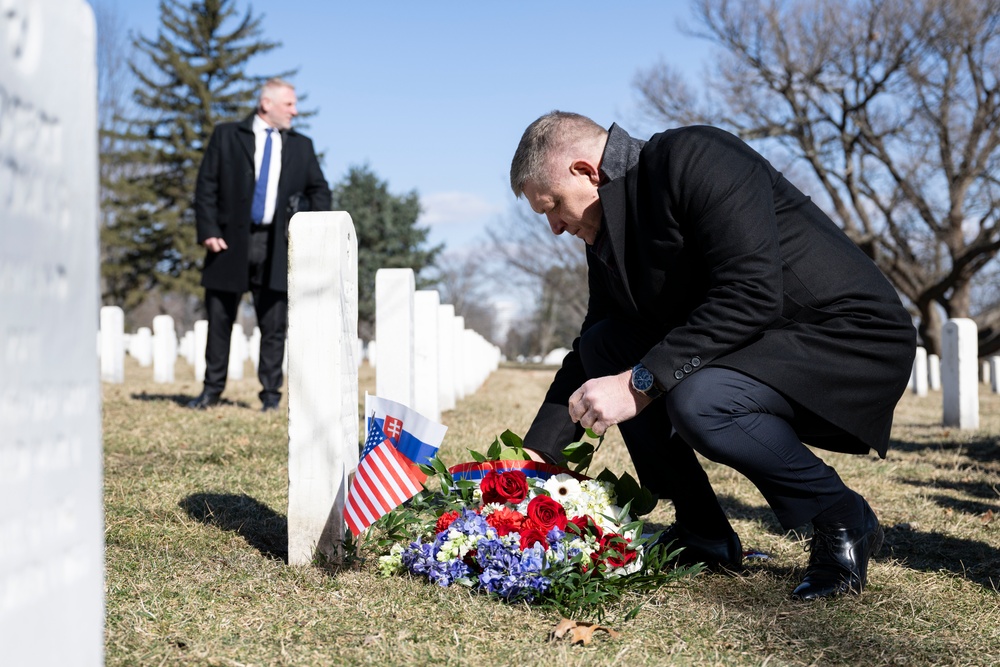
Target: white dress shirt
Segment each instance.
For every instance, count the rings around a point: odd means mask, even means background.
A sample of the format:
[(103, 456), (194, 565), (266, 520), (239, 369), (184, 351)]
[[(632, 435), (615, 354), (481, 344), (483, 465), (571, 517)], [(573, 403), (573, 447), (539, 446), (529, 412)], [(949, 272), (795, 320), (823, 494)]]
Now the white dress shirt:
[[(276, 128), (271, 133), (271, 152), (263, 219), (261, 224), (269, 224), (273, 221), (276, 205), (277, 195), (281, 166), (282, 141), (280, 133)], [(259, 177), (267, 134), (266, 130), (269, 126), (259, 115), (255, 115), (253, 120), (252, 127), (255, 139), (254, 161), (255, 165), (255, 182)]]

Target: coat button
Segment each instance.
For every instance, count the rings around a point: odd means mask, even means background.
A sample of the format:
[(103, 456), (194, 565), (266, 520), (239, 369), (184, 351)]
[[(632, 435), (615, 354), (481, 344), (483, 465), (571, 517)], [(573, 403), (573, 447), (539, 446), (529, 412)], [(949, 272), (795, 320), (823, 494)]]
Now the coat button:
[(684, 378), (685, 374), (680, 370), (676, 370), (674, 374), (675, 379), (680, 380)]
[(691, 365), (696, 368), (701, 365), (701, 361), (700, 357), (696, 356), (691, 359)]
[(687, 374), (692, 372), (693, 368), (691, 364), (684, 364), (682, 367), (683, 373)]

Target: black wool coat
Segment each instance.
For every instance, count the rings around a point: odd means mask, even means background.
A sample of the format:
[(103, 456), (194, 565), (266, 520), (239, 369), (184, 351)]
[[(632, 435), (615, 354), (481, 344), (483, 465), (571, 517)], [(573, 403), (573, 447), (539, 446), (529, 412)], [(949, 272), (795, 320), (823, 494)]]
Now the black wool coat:
[[(253, 118), (252, 114), (242, 121), (220, 124), (215, 127), (199, 170), (196, 186), (195, 207), (198, 243), (203, 243), (207, 238), (222, 237), (229, 248), (219, 253), (207, 252), (202, 275), (201, 286), (216, 290), (242, 293), (249, 289), (249, 254), (252, 198), (255, 184)], [(271, 255), (268, 259), (269, 269), (265, 278), (267, 287), (273, 291), (287, 292), (287, 226), (293, 211), (288, 209), (292, 195), (303, 195), (306, 200), (300, 201), (298, 210), (330, 210), (331, 192), (319, 165), (311, 139), (291, 129), (281, 132), (282, 144), (281, 167), (272, 232), (273, 238)]]
[[(662, 132), (643, 144), (627, 137), (633, 152), (625, 174), (599, 186), (605, 228), (621, 277), (588, 252), (590, 300), (582, 331), (608, 316), (635, 323), (637, 327), (653, 327), (662, 338), (640, 359), (668, 392), (705, 367), (725, 367), (752, 376), (847, 432), (841, 451), (867, 453), (871, 447), (885, 457), (894, 407), (908, 383), (915, 351), (915, 329), (897, 294), (878, 268), (818, 207), (744, 142), (720, 129), (698, 126)], [(577, 351), (578, 339), (552, 384), (545, 402), (567, 404), (568, 398), (586, 379)]]

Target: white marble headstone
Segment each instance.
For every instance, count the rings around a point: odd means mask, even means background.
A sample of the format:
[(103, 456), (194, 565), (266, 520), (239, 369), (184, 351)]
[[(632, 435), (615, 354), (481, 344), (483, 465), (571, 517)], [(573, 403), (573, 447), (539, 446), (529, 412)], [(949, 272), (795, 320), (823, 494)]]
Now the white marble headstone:
[(149, 327), (139, 327), (131, 342), (130, 352), (141, 367), (149, 367), (153, 362), (153, 345), (152, 332)]
[(356, 352), (358, 318), (357, 239), (351, 217), (345, 212), (310, 212), (296, 214), (291, 221), (289, 238), (288, 383), (289, 475), (288, 498), (288, 563), (294, 565), (308, 565), (317, 557), (335, 559), (343, 542), (345, 526), (343, 515), (351, 476), (357, 467), (359, 453), (358, 374)]
[(197, 320), (194, 325), (193, 332), (194, 330), (194, 364), (193, 362), (196, 382), (203, 382), (205, 378), (206, 366), (206, 353), (208, 334), (208, 320)]
[(230, 348), (227, 378), (231, 380), (243, 380), (245, 373), (245, 362), (248, 357), (248, 343), (241, 324), (237, 322), (233, 324), (230, 339)]
[(437, 291), (429, 290), (417, 290), (414, 295), (414, 401), (412, 407), (425, 417), (436, 422), (440, 421), (438, 343), (438, 311), (440, 299)]
[(174, 383), (178, 344), (173, 317), (164, 314), (153, 317), (153, 354), (154, 382), (161, 383)]
[(113, 383), (124, 383), (124, 356), (125, 352), (124, 339), (124, 312), (119, 306), (105, 306), (100, 309), (100, 359), (101, 379), (106, 382)]
[(376, 396), (393, 401), (414, 408), (414, 336), (413, 321), (415, 281), (413, 270), (408, 268), (392, 268), (376, 270), (376, 339), (379, 357), (376, 369)]
[(925, 348), (921, 347), (917, 347), (912, 369), (911, 386), (912, 392), (921, 397), (927, 396), (928, 390), (928, 382), (927, 353)]
[(937, 391), (941, 391), (941, 376), (940, 359), (939, 355), (933, 354), (929, 354), (927, 358), (928, 368), (928, 380), (930, 390)]
[(104, 636), (101, 402), (100, 367), (95, 360), (94, 343), (98, 328), (98, 212), (95, 27), (92, 11), (84, 0), (1, 0), (0, 5), (0, 235), (0, 415), (0, 613), (0, 665), (103, 665)]
[(456, 405), (454, 379), (454, 361), (453, 357), (454, 341), (454, 306), (450, 304), (440, 304), (439, 309), (439, 324), (438, 328), (439, 346), (438, 360), (439, 364), (439, 404), (442, 411), (453, 410)]
[(964, 429), (975, 429), (979, 428), (978, 361), (978, 336), (977, 325), (973, 320), (965, 318), (952, 318), (942, 326), (942, 359), (941, 364), (943, 403), (943, 425), (954, 426)]

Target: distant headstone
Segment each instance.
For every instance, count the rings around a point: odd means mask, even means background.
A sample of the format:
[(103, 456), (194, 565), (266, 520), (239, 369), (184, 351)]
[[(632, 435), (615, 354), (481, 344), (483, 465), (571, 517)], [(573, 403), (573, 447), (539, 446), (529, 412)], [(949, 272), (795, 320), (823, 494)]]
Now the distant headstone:
[(979, 424), (978, 353), (977, 326), (973, 320), (965, 318), (954, 318), (945, 323), (942, 328), (942, 360), (941, 364), (943, 403), (943, 425), (965, 429), (977, 429)]
[(564, 359), (570, 351), (569, 349), (561, 347), (555, 348), (545, 355), (542, 362), (547, 365), (561, 365)]
[(185, 359), (189, 365), (194, 366), (194, 332), (191, 330), (187, 330), (181, 338), (178, 345), (178, 354)]
[(308, 565), (316, 559), (337, 559), (346, 530), (343, 515), (351, 476), (357, 468), (359, 450), (358, 373), (355, 355), (358, 320), (358, 279), (357, 239), (351, 217), (345, 212), (312, 212), (296, 214), (291, 221), (289, 238), (288, 383), (289, 475), (288, 498), (288, 563), (294, 565)]
[(412, 407), (422, 415), (436, 422), (440, 421), (439, 382), (438, 342), (438, 310), (440, 303), (438, 292), (431, 290), (419, 290), (414, 293), (414, 395)]
[(259, 366), (260, 352), (260, 347), (262, 336), (259, 326), (255, 325), (249, 340), (249, 356), (255, 372), (257, 372)]
[(923, 397), (927, 396), (928, 390), (928, 380), (927, 357), (926, 349), (922, 347), (917, 347), (912, 369), (911, 390), (918, 396)]
[(378, 346), (379, 358), (376, 370), (376, 395), (412, 408), (414, 404), (414, 340), (413, 317), (415, 282), (413, 270), (408, 268), (377, 269), (376, 274), (376, 341)]
[(375, 340), (368, 341), (366, 348), (366, 357), (368, 360), (369, 364), (372, 368), (376, 368), (377, 354), (377, 344)]
[(981, 364), (982, 372), (981, 377), (983, 384), (990, 385), (991, 383), (991, 365), (988, 359), (984, 359)]
[(100, 365), (102, 381), (112, 383), (124, 383), (124, 312), (119, 306), (105, 306), (100, 309)]
[(454, 306), (450, 304), (440, 304), (439, 309), (438, 341), (439, 383), (439, 402), (441, 411), (446, 411), (455, 409), (454, 362), (453, 356), (454, 342)]
[(940, 357), (935, 354), (929, 354), (927, 359), (928, 363), (928, 377), (930, 390), (937, 391), (941, 391), (941, 378)]
[(206, 352), (208, 336), (208, 320), (197, 320), (194, 325), (194, 364), (195, 378), (196, 382), (203, 382), (205, 378), (206, 366)]
[(153, 345), (152, 332), (149, 327), (140, 327), (132, 338), (132, 342), (130, 346), (130, 353), (137, 361), (141, 367), (149, 367), (153, 362)]
[(1000, 356), (991, 356), (989, 359), (991, 367), (991, 388), (993, 393), (1000, 393), (1000, 374)]
[(0, 665), (47, 665), (97, 666), (103, 664), (104, 579), (101, 414), (101, 376), (114, 383), (123, 381), (122, 309), (101, 312), (101, 364), (95, 363), (95, 340), (98, 329), (98, 210), (95, 25), (91, 8), (82, 0), (0, 0), (0, 264), (0, 566)]
[(230, 348), (227, 378), (233, 380), (242, 380), (244, 377), (245, 362), (248, 357), (248, 345), (246, 336), (244, 334), (242, 325), (239, 323), (234, 323), (231, 333)]
[(178, 344), (173, 319), (170, 315), (158, 315), (153, 318), (153, 354), (154, 382), (161, 383), (174, 383)]
[(454, 373), (453, 377), (456, 401), (463, 399), (466, 395), (465, 386), (466, 369), (465, 344), (465, 321), (463, 316), (456, 316), (453, 321), (453, 369)]

